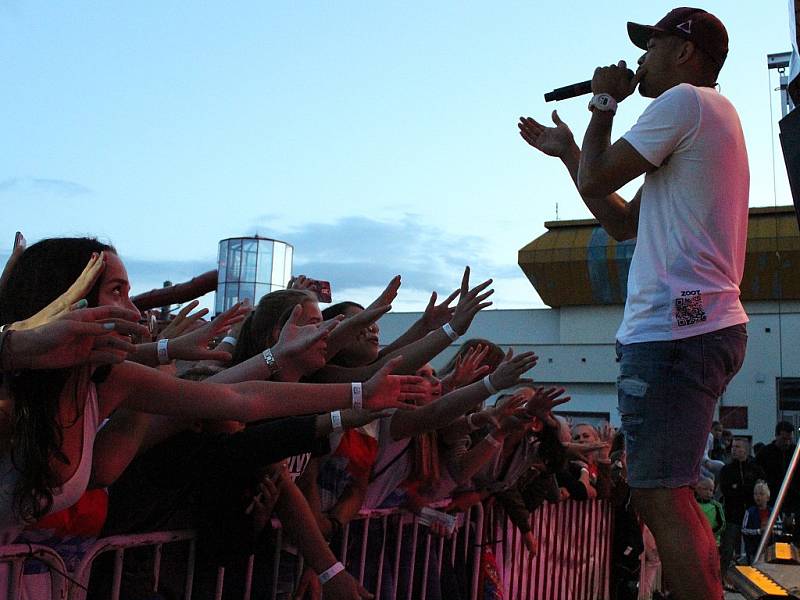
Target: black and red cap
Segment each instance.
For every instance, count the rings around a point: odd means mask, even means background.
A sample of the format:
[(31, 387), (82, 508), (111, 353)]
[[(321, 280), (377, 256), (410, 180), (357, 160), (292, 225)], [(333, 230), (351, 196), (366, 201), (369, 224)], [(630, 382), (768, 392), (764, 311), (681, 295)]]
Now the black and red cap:
[(726, 29), (719, 19), (712, 14), (702, 9), (687, 7), (680, 7), (672, 10), (656, 24), (652, 26), (628, 22), (627, 28), (630, 39), (639, 48), (647, 50), (647, 44), (652, 35), (656, 32), (677, 36), (692, 42), (703, 51), (720, 67), (725, 61), (728, 51), (728, 37)]

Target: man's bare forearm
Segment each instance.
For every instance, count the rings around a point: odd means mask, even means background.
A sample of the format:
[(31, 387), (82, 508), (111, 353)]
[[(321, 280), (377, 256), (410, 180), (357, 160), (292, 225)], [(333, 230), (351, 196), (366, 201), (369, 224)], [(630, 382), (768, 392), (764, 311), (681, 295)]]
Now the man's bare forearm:
[(593, 117), (585, 135), (582, 149), (575, 144), (561, 158), (585, 204), (590, 211), (608, 233), (617, 240), (628, 239), (636, 236), (636, 229), (632, 217), (630, 206), (619, 194), (613, 193), (606, 196), (593, 196), (582, 193), (582, 184), (585, 172), (595, 167), (592, 157), (597, 155), (603, 147), (607, 148), (610, 142), (610, 121), (605, 123)]

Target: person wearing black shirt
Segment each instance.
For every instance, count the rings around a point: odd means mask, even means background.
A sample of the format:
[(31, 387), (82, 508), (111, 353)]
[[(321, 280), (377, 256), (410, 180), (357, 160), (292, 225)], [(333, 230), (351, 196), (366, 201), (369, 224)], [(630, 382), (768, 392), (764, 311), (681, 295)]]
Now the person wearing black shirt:
[(719, 477), (725, 512), (726, 527), (723, 533), (720, 546), (721, 571), (725, 572), (741, 549), (741, 527), (746, 510), (752, 503), (754, 485), (758, 480), (766, 478), (764, 470), (750, 455), (749, 441), (744, 438), (734, 438), (732, 445), (732, 461), (721, 469)]

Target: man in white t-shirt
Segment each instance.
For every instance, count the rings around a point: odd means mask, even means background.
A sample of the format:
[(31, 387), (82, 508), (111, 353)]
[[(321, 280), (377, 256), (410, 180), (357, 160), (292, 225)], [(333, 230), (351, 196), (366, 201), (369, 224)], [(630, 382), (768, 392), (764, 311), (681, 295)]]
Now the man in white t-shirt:
[[(623, 320), (617, 334), (619, 408), (625, 434), (629, 480), (637, 510), (655, 536), (668, 585), (676, 598), (690, 600), (722, 598), (715, 537), (692, 495), (717, 399), (744, 360), (747, 317), (738, 298), (746, 245), (749, 184), (747, 156), (739, 119), (731, 103), (715, 90), (717, 77), (727, 55), (728, 36), (719, 19), (698, 8), (677, 8), (652, 27), (628, 23), (629, 38), (645, 52), (632, 79), (624, 63), (597, 69), (592, 80), (591, 120), (579, 150), (568, 127), (553, 113), (554, 127), (545, 127), (530, 118), (520, 119), (520, 134), (531, 145), (546, 154), (562, 159), (587, 206), (610, 236), (617, 240), (637, 239), (628, 279), (628, 292)], [(613, 144), (609, 141), (616, 107), (639, 86), (640, 95), (654, 99), (630, 131)], [(644, 184), (629, 203), (615, 191), (644, 173)]]

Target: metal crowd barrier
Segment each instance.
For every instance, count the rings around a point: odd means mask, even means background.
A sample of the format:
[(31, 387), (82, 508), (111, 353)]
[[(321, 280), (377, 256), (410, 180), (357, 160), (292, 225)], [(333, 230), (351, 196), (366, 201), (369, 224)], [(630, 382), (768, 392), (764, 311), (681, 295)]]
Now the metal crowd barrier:
[(186, 530), (111, 536), (99, 539), (91, 546), (81, 560), (74, 574), (74, 580), (70, 586), (69, 600), (85, 600), (88, 588), (92, 567), (97, 557), (109, 552), (114, 552), (114, 561), (111, 596), (112, 600), (119, 600), (121, 587), (124, 555), (125, 550), (139, 547), (152, 546), (154, 551), (153, 574), (153, 591), (158, 592), (161, 567), (161, 554), (164, 543), (188, 542), (189, 546), (186, 574), (185, 600), (191, 600), (194, 571), (195, 549), (195, 532)]
[[(365, 511), (345, 527), (342, 540), (334, 550), (351, 574), (380, 600), (429, 600), (440, 595), (429, 588), (430, 581), (438, 582), (442, 574), (446, 554), (452, 569), (461, 564), (467, 574), (466, 597), (475, 600), (483, 597), (480, 589), (482, 548), (486, 545), (494, 552), (502, 580), (503, 597), (518, 600), (605, 600), (608, 596), (613, 510), (605, 501), (567, 502), (554, 505), (544, 505), (532, 515), (532, 531), (539, 544), (539, 552), (533, 557), (523, 548), (520, 534), (499, 509), (491, 508), (486, 520), (483, 505), (477, 504), (458, 517), (455, 532), (446, 538), (432, 534), (416, 515), (397, 509)], [(60, 600), (85, 600), (91, 574), (97, 558), (104, 554), (113, 553), (110, 600), (120, 600), (125, 551), (134, 548), (153, 547), (152, 582), (153, 592), (159, 591), (162, 546), (176, 543), (188, 544), (183, 598), (191, 600), (195, 570), (196, 538), (193, 531), (171, 531), (107, 537), (97, 540), (83, 557), (75, 571), (67, 577), (63, 561), (52, 549), (41, 546), (20, 545), (0, 547), (0, 563), (10, 563), (11, 600), (19, 600), (23, 562), (34, 557), (51, 567), (53, 598)], [(303, 570), (302, 560), (294, 559), (289, 564), (283, 541), (283, 532), (278, 523), (271, 548), (272, 586), (267, 592), (267, 600), (279, 600), (278, 572), (289, 565), (295, 586)], [(248, 561), (243, 584), (243, 600), (266, 600), (251, 595), (254, 577), (258, 577), (252, 555)], [(225, 587), (225, 569), (218, 568), (213, 597), (221, 600)], [(490, 529), (484, 531), (485, 521)]]
[(606, 600), (609, 596), (610, 553), (613, 531), (613, 509), (610, 502), (603, 500), (574, 501), (569, 500), (556, 504), (545, 504), (533, 513), (531, 520), (532, 532), (539, 545), (538, 552), (533, 557), (523, 545), (519, 531), (499, 509), (490, 509), (489, 518), (494, 536), (492, 547), (503, 583), (503, 597), (518, 600)]
[(34, 544), (13, 544), (0, 547), (0, 592), (8, 592), (7, 600), (22, 600), (24, 591), (23, 578), (23, 571), (25, 563), (30, 560), (39, 561), (48, 567), (50, 576), (51, 599), (64, 600), (68, 597), (67, 570), (63, 559), (50, 547)]
[[(450, 565), (454, 567), (458, 558), (471, 568), (472, 576), (468, 591), (470, 600), (478, 600), (478, 567), (480, 563), (480, 543), (483, 536), (484, 513), (482, 504), (476, 504), (459, 516), (454, 533), (447, 538), (432, 534), (416, 515), (405, 511), (391, 510), (375, 510), (363, 512), (345, 528), (341, 545), (337, 554), (363, 586), (367, 570), (368, 538), (373, 523), (379, 523), (382, 538), (376, 561), (377, 569), (376, 582), (372, 591), (377, 600), (382, 598), (386, 563), (387, 543), (391, 527), (395, 527), (393, 539), (393, 558), (390, 571), (392, 585), (390, 597), (384, 600), (427, 600), (429, 593), (428, 585), (431, 581), (428, 575), (434, 555), (436, 579), (437, 583), (442, 574), (445, 544), (449, 544)], [(357, 569), (352, 566), (348, 554), (350, 537), (352, 529), (358, 529), (361, 537), (358, 547)], [(421, 550), (423, 554), (421, 574), (416, 573), (417, 553)], [(407, 556), (407, 572), (402, 572), (402, 556)], [(402, 544), (408, 534), (411, 545)], [(413, 595), (416, 588), (420, 596)]]

